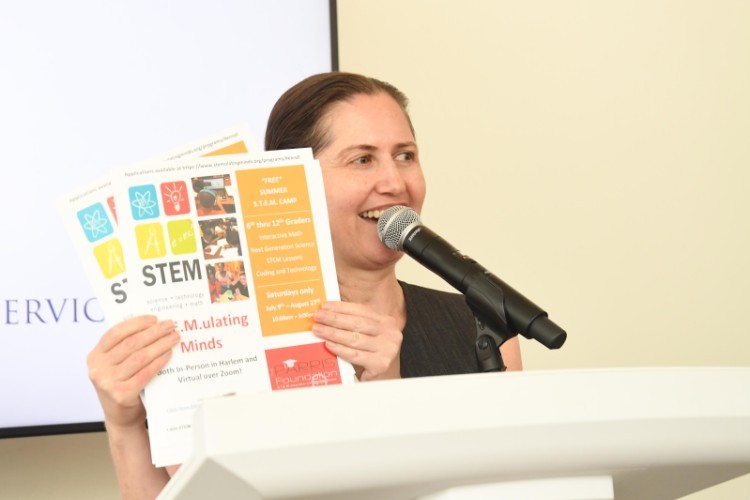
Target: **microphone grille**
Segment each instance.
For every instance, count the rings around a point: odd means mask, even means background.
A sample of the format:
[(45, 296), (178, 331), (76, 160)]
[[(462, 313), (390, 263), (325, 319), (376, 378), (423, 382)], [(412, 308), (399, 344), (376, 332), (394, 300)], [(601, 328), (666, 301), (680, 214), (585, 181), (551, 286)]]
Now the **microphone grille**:
[(418, 214), (413, 210), (404, 206), (397, 205), (389, 208), (379, 217), (377, 225), (379, 239), (389, 248), (393, 250), (401, 250), (406, 230), (412, 226), (417, 225), (421, 225), (421, 220)]

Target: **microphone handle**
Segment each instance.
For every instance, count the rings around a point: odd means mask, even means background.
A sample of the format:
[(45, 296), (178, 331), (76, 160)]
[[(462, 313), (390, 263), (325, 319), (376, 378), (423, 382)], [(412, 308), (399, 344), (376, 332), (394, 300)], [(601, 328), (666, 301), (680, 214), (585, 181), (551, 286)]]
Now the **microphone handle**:
[(499, 278), (488, 271), (471, 258), (463, 254), (427, 227), (418, 224), (403, 238), (402, 249), (406, 253), (439, 276), (464, 295), (470, 308), (485, 323), (503, 331), (509, 331), (514, 335), (519, 333), (530, 339), (535, 339), (550, 349), (556, 349), (562, 346), (567, 337), (566, 332), (548, 318), (547, 313)]

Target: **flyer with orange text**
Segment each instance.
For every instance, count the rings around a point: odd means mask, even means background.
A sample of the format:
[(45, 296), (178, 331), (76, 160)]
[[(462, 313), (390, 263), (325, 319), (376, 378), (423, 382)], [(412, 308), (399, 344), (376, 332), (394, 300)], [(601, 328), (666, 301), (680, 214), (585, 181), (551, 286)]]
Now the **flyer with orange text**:
[(323, 343), (311, 333), (312, 315), (324, 301), (339, 299), (322, 176), (318, 162), (313, 159), (310, 148), (146, 164), (111, 172), (116, 204), (120, 209), (119, 222), (133, 309), (175, 321), (182, 336), (171, 360), (146, 388), (145, 397), (153, 463), (160, 466), (185, 462), (192, 450), (192, 415), (202, 399), (231, 394), (354, 382), (354, 368), (326, 350)]

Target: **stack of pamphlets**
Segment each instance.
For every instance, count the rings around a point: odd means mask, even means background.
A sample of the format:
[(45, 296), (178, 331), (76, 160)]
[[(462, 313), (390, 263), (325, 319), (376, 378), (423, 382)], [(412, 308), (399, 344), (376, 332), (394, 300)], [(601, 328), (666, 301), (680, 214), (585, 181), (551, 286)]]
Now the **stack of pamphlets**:
[(246, 126), (239, 126), (136, 165), (112, 170), (108, 178), (95, 181), (58, 199), (58, 208), (110, 326), (133, 316), (149, 313), (175, 321), (182, 336), (168, 365), (148, 384), (142, 396), (146, 408), (153, 463), (158, 466), (182, 463), (189, 458), (192, 448), (192, 417), (201, 400), (233, 394), (354, 382), (354, 368), (325, 349), (323, 342), (311, 333), (313, 312), (325, 301), (339, 299), (321, 170), (310, 149), (259, 152)]

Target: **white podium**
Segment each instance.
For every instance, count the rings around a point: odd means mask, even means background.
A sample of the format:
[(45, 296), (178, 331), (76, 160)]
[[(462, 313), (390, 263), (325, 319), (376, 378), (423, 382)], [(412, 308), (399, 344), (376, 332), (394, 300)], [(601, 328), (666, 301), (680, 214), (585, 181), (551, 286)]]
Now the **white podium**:
[(687, 368), (620, 369), (500, 373), (436, 377), (290, 390), (222, 398), (205, 402), (195, 415), (196, 450), (162, 492), (160, 499), (391, 499), (511, 499), (515, 500), (674, 499), (750, 472), (750, 368)]

